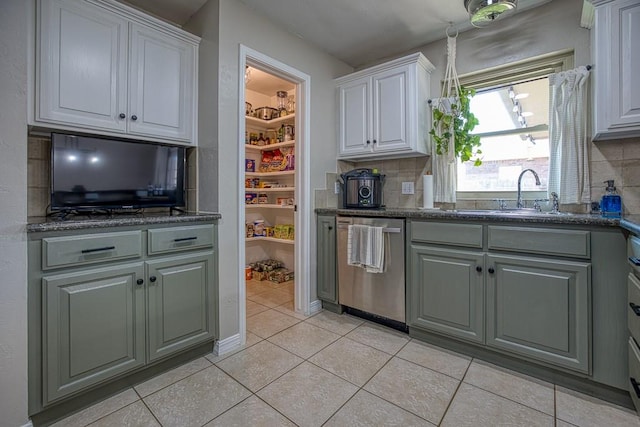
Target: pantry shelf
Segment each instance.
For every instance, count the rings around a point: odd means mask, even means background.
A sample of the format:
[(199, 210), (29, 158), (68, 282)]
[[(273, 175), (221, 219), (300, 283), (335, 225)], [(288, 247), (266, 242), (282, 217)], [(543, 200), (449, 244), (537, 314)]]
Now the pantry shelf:
[(291, 192), (295, 191), (295, 187), (271, 187), (269, 188), (245, 188), (245, 192), (257, 193), (261, 193), (266, 192), (264, 193), (273, 192)]
[(290, 140), (292, 141), (287, 141), (278, 143), (259, 146), (260, 145), (245, 144), (245, 149), (249, 150), (258, 151), (267, 151), (285, 147), (294, 146), (295, 144), (295, 140)]
[(283, 117), (276, 118), (271, 120), (264, 120), (250, 116), (245, 116), (246, 123), (263, 127), (267, 128), (268, 127), (274, 127), (274, 125), (281, 125), (279, 124), (294, 122), (295, 120), (295, 114), (290, 114)]
[(262, 242), (264, 241), (269, 242), (273, 242), (285, 244), (294, 245), (296, 241), (292, 240), (284, 239), (280, 239), (272, 237), (248, 237), (250, 238), (246, 238), (246, 242), (258, 242), (258, 241)]
[(294, 209), (294, 205), (288, 205), (268, 204), (260, 204), (255, 203), (251, 204), (247, 204), (244, 206), (248, 209), (255, 208), (265, 208), (284, 209), (290, 209), (288, 210)]
[[(264, 172), (247, 172), (246, 171), (245, 176), (252, 177), (260, 177), (277, 176), (294, 175), (296, 171), (292, 170), (289, 170), (291, 171), (286, 171)], [(257, 192), (261, 189), (256, 189)]]

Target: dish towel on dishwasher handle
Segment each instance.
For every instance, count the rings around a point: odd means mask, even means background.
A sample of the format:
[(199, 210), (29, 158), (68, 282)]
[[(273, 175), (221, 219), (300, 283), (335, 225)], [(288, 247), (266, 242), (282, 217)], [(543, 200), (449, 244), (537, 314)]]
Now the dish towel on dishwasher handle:
[(368, 273), (383, 273), (385, 270), (385, 251), (383, 227), (352, 224), (348, 228), (347, 251), (348, 260), (348, 265), (364, 268)]

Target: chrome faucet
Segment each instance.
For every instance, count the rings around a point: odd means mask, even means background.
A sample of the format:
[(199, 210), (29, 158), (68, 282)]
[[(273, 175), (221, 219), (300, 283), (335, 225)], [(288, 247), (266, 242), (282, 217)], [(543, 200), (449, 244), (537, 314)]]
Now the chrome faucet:
[(519, 209), (524, 208), (524, 205), (522, 200), (521, 189), (521, 183), (523, 175), (527, 172), (531, 172), (534, 175), (535, 179), (535, 183), (538, 187), (541, 183), (538, 174), (532, 169), (524, 169), (520, 174), (518, 179), (517, 188), (517, 208)]

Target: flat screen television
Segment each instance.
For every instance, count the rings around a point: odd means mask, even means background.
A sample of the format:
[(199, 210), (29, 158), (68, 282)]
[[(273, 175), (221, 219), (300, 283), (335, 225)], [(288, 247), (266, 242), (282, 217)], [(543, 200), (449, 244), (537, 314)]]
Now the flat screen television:
[(185, 148), (148, 143), (124, 141), (105, 138), (53, 133), (51, 148), (51, 210), (60, 210), (137, 209), (151, 207), (182, 207), (185, 202)]

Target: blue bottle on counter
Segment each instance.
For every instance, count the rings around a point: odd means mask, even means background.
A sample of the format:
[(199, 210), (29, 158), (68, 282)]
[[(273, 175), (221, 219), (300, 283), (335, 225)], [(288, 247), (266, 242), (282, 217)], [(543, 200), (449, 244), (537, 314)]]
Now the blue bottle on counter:
[(617, 194), (616, 189), (614, 185), (614, 180), (608, 180), (604, 182), (607, 184), (605, 195), (602, 197), (601, 206), (602, 217), (617, 218), (621, 217), (622, 209), (621, 196)]

